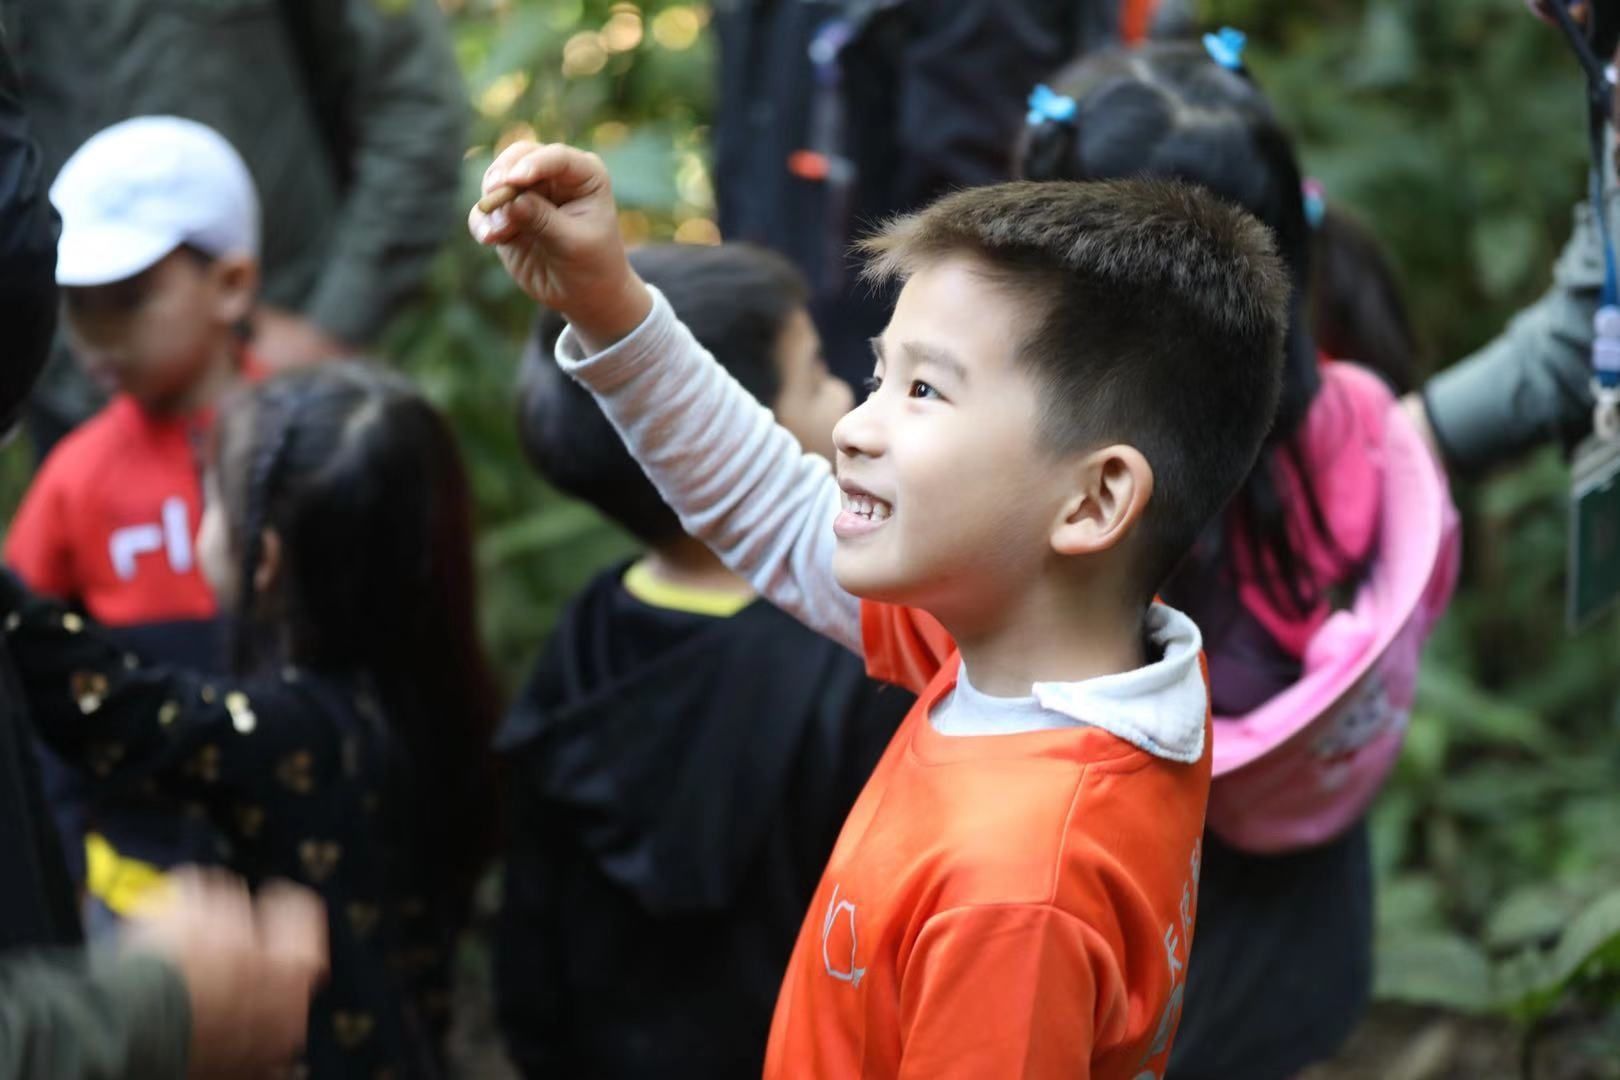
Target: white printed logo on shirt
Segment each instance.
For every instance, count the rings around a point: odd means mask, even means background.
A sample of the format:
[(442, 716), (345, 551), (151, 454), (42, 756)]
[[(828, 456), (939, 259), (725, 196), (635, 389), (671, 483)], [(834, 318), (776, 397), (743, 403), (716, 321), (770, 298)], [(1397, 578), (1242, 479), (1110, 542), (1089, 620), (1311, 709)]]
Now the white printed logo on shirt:
[[(856, 932), (856, 905), (848, 900), (838, 900), (839, 886), (835, 885), (824, 920), (822, 947), (825, 969), (830, 976), (857, 986), (868, 969), (856, 966), (857, 937)], [(833, 957), (848, 966), (841, 968), (835, 966)]]
[(194, 557), (188, 510), (184, 499), (175, 495), (163, 501), (159, 522), (130, 526), (114, 530), (109, 537), (109, 556), (119, 580), (128, 581), (135, 577), (138, 557), (159, 552), (165, 552), (170, 568), (177, 574), (189, 573), (194, 563)]
[[(1201, 838), (1195, 842), (1189, 860), (1188, 875), (1184, 885), (1179, 907), (1180, 929), (1173, 923), (1165, 927), (1163, 942), (1172, 988), (1170, 998), (1159, 1018), (1152, 1044), (1141, 1065), (1164, 1053), (1170, 1046), (1172, 1034), (1179, 1022), (1186, 988), (1184, 976), (1186, 962), (1182, 957), (1190, 953), (1194, 924), (1194, 912), (1201, 869)], [(1159, 1074), (1151, 1069), (1144, 1068), (1134, 1080), (1159, 1080)]]

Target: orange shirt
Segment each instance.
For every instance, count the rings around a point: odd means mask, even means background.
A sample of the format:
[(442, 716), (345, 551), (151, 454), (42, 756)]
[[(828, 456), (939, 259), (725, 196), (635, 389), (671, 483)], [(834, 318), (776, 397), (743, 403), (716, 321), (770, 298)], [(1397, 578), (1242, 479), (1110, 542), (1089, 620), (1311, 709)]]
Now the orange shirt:
[(932, 729), (928, 713), (954, 685), (961, 662), (949, 637), (931, 616), (867, 602), (861, 614), (869, 672), (921, 693), (845, 822), (797, 941), (776, 1007), (765, 1077), (1082, 1078), (1141, 1080), (1162, 1075), (1179, 1016), (1195, 912), (1200, 846), (1210, 775), (1208, 717), (1202, 758), (1191, 766), (1156, 757), (1096, 727), (990, 736), (946, 736)]

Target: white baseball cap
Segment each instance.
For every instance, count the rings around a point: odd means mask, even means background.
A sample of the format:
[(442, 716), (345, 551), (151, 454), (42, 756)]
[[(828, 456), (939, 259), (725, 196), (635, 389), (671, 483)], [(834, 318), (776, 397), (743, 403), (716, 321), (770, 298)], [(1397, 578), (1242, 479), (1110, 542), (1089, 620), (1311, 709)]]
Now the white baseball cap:
[(60, 286), (96, 286), (122, 280), (142, 272), (185, 243), (213, 257), (260, 254), (259, 201), (245, 162), (225, 138), (202, 123), (171, 116), (146, 116), (123, 121), (94, 135), (66, 161), (49, 194), (62, 219), (56, 274)]

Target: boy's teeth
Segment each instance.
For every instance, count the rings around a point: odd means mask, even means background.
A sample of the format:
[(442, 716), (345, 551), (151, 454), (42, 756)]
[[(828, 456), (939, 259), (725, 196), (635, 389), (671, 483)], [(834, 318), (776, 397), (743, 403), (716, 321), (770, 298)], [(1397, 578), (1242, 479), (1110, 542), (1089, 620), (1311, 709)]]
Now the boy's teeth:
[(851, 513), (878, 522), (886, 521), (890, 516), (891, 510), (888, 504), (869, 496), (846, 493), (844, 499), (845, 508)]

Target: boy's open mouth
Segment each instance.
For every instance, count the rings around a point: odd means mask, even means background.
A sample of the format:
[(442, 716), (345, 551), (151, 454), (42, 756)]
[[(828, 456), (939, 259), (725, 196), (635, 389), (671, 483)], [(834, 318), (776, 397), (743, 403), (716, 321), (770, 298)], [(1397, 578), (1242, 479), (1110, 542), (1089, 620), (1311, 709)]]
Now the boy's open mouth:
[(854, 538), (871, 532), (882, 526), (892, 515), (892, 504), (877, 497), (851, 481), (840, 481), (842, 492), (842, 509), (834, 523), (834, 534), (841, 539)]

